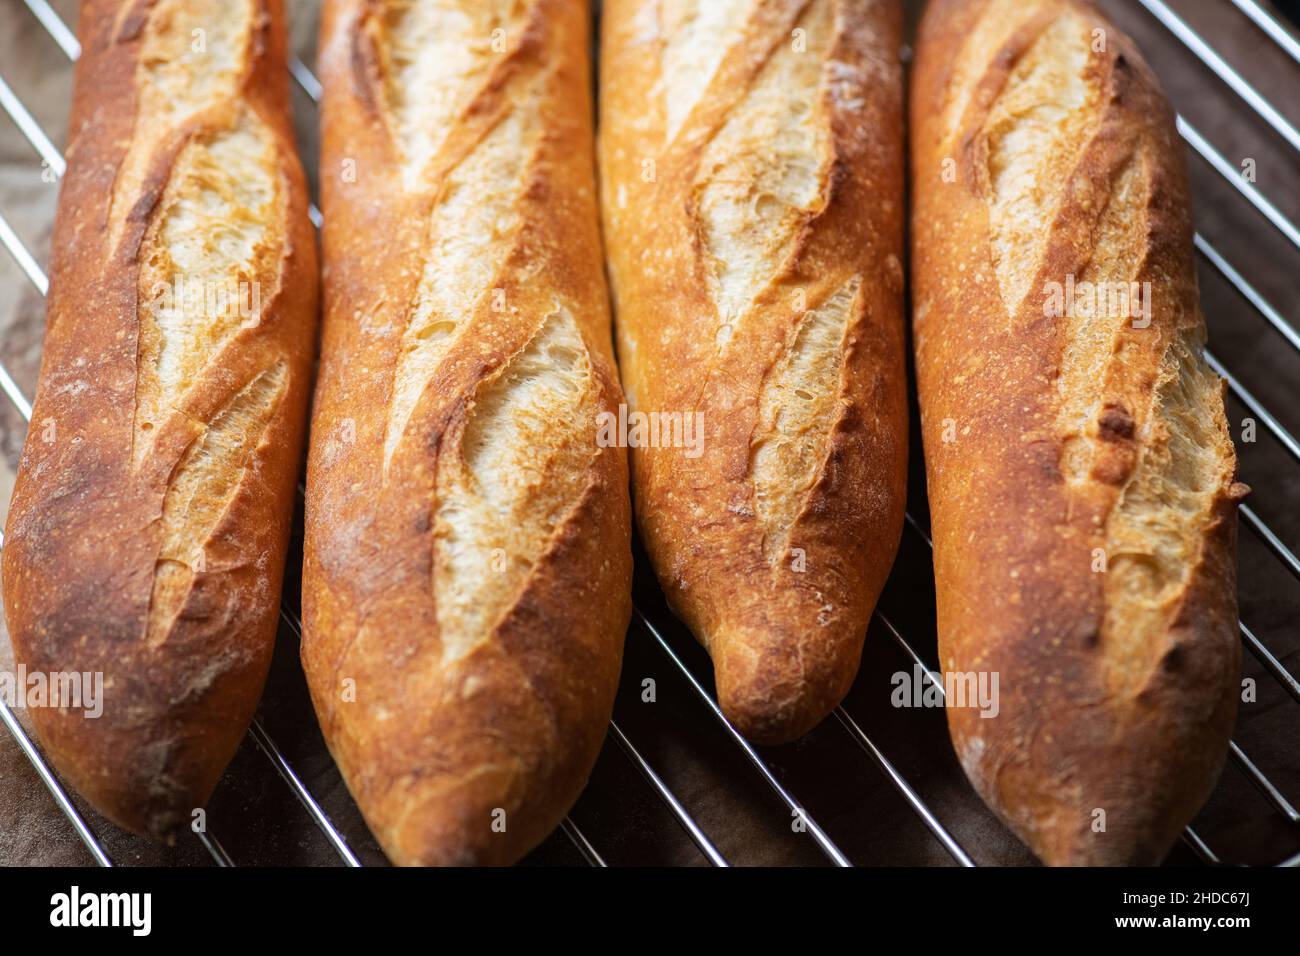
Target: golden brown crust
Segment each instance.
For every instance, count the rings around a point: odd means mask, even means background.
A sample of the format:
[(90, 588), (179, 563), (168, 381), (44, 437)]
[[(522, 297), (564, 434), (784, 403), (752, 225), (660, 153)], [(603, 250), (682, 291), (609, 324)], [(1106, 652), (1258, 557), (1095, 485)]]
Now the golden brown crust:
[[(3, 559), (5, 609), (17, 661), (33, 672), (103, 672), (103, 716), (90, 719), (77, 710), (32, 709), (34, 727), (58, 771), (111, 819), (136, 832), (167, 838), (206, 800), (240, 741), (258, 702), (272, 650), (305, 416), (316, 310), (316, 253), (289, 115), (285, 26), (280, 0), (252, 3), (243, 33), (233, 27), (242, 55), (212, 43), (207, 62), (230, 67), (219, 96), (193, 89), (193, 110), (146, 116), (148, 78), (141, 51), (149, 41), (179, 52), (161, 18), (173, 15), (175, 4), (94, 1), (82, 6), (69, 154), (54, 233), (47, 329), (40, 381), (7, 526)], [(171, 327), (167, 354), (187, 370), (179, 384), (162, 373), (163, 391), (146, 402), (145, 371), (163, 368), (143, 340), (160, 323), (142, 278), (150, 256), (178, 252), (160, 231), (163, 218), (176, 214), (179, 232), (196, 243), (193, 262), (214, 256), (202, 230), (183, 230), (192, 197), (210, 187), (194, 170), (237, 127), (251, 129), (273, 158), (259, 171), (282, 217), (250, 226), (265, 233), (260, 248), (274, 251), (270, 270), (253, 274), (261, 306), (241, 324), (200, 347)], [(168, 534), (174, 547), (187, 541), (195, 556), (168, 554)], [(185, 278), (225, 281), (235, 272)], [(128, 157), (134, 147), (139, 175), (132, 178)], [(237, 21), (234, 5), (225, 5), (226, 24)]]
[(326, 312), (308, 475), (302, 659), (325, 736), (355, 798), (391, 860), (405, 865), (494, 864), (517, 860), (557, 825), (580, 792), (602, 745), (616, 690), (630, 605), (630, 513), (625, 452), (597, 444), (597, 415), (622, 401), (612, 361), (591, 155), (587, 9), (580, 0), (451, 4), (414, 11), (401, 3), (327, 2), (321, 37)]
[[(1209, 794), (1224, 757), (1234, 716), (1240, 649), (1235, 625), (1235, 505), (1246, 489), (1234, 483), (1235, 459), (1224, 416), (1221, 385), (1204, 365), (1186, 174), (1171, 110), (1136, 47), (1089, 5), (1071, 0), (940, 0), (929, 5), (921, 33), (912, 99), (914, 209), (913, 248), (917, 369), (934, 534), (941, 666), (945, 672), (992, 672), (1000, 678), (1000, 713), (984, 719), (976, 708), (948, 708), (954, 744), (971, 780), (989, 804), (1046, 863), (1057, 864), (1155, 863)], [(1062, 312), (1044, 305), (1067, 282), (1150, 283), (1146, 315), (1091, 315), (1086, 305)]]
[(680, 447), (636, 448), (632, 459), (639, 526), (666, 594), (713, 656), (722, 709), (747, 737), (766, 744), (791, 740), (813, 727), (837, 705), (855, 677), (869, 616), (892, 563), (903, 521), (907, 438), (902, 305), (902, 125), (899, 5), (891, 0), (733, 0), (715, 5), (691, 1), (615, 0), (604, 5), (600, 150), (603, 206), (619, 339), (620, 365), (630, 404), (638, 412), (703, 416), (703, 447), (697, 456)]

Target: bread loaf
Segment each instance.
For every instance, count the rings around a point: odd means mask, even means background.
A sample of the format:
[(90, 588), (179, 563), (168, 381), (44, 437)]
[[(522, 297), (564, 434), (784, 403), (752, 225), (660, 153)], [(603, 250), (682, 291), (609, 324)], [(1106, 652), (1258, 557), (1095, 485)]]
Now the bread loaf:
[(326, 739), (366, 819), (392, 861), (399, 864), (497, 864), (517, 860), (558, 824), (583, 787), (604, 739), (616, 690), (630, 605), (630, 515), (625, 451), (597, 435), (602, 412), (616, 415), (621, 398), (613, 363), (594, 182), (589, 63), (589, 8), (583, 0), (448, 0), (438, 3), (334, 1), (325, 5), (322, 31), (325, 323), (308, 469), (302, 660)]
[(978, 792), (1039, 857), (1049, 864), (1150, 864), (1160, 860), (1207, 796), (1222, 765), (1234, 716), (1240, 652), (1235, 601), (1235, 511), (1243, 494), (1224, 412), (1222, 384), (1202, 360), (1204, 322), (1199, 310), (1187, 178), (1171, 109), (1134, 44), (1088, 4), (1066, 0), (940, 0), (929, 5), (921, 31), (912, 104), (913, 131), (915, 345), (934, 536), (941, 666), (948, 673), (998, 675), (1000, 697), (995, 718), (948, 701), (955, 750)]
[[(631, 433), (635, 497), (642, 536), (670, 602), (713, 656), (719, 701), (729, 719), (752, 741), (776, 744), (802, 735), (837, 706), (854, 679), (870, 614), (892, 564), (904, 514), (907, 432), (902, 303), (903, 150), (899, 4), (894, 0), (609, 0), (604, 6), (601, 82), (602, 197), (622, 373), (632, 420), (650, 426)], [(682, 421), (684, 442), (667, 425)]]
[(205, 803), (254, 714), (270, 660), (305, 421), (317, 301), (315, 242), (289, 116), (284, 15), (279, 0), (115, 2), (92, 0), (82, 7), (67, 170), (54, 231), (47, 327), (41, 375), (6, 530), (3, 564), (5, 610), (17, 661), (32, 673), (102, 675), (102, 716), (83, 706), (35, 707), (30, 717), (47, 754), (62, 775), (112, 820), (138, 833), (167, 838)]

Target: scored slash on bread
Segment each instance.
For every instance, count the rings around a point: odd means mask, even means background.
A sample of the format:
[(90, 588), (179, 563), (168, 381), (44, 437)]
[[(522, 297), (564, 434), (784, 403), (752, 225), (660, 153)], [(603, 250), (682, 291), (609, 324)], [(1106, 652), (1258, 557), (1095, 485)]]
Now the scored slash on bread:
[(903, 146), (900, 5), (892, 0), (608, 0), (603, 11), (600, 143), (602, 198), (622, 376), (630, 407), (649, 414), (704, 415), (703, 450), (697, 457), (674, 447), (634, 449), (634, 494), (641, 533), (669, 601), (713, 656), (720, 705), (741, 732), (761, 744), (789, 741), (815, 726), (841, 701), (856, 674), (867, 624), (899, 543), (905, 503), (907, 424), (902, 297)]
[(47, 754), (62, 775), (110, 819), (135, 832), (170, 839), (205, 804), (253, 717), (270, 662), (304, 429), (317, 305), (317, 265), (304, 179), (296, 156), (289, 112), (284, 14), (279, 0), (116, 2), (93, 0), (82, 5), (69, 153), (54, 232), (47, 328), (40, 380), (6, 531), (3, 559), (5, 608), (16, 659), (31, 672), (103, 674), (102, 716), (67, 706), (33, 708), (29, 715)]
[[(1224, 411), (1222, 383), (1205, 364), (1185, 166), (1171, 108), (1135, 45), (1090, 5), (1072, 0), (936, 0), (927, 10), (920, 34), (912, 102), (914, 331), (933, 530), (941, 668), (947, 672), (999, 674), (1002, 701), (996, 719), (954, 706), (947, 711), (954, 744), (968, 776), (989, 805), (1048, 864), (1153, 864), (1160, 860), (1210, 792), (1227, 751), (1239, 671), (1235, 582), (1236, 504), (1243, 495)], [(1103, 309), (1100, 298), (1062, 309), (1052, 292), (1064, 287), (1148, 289), (1140, 309)]]
[(622, 403), (611, 349), (592, 160), (588, 6), (581, 0), (446, 0), (422, 3), (333, 0), (324, 7), (321, 41), (325, 318), (307, 481), (302, 660), (325, 738), (369, 825), (392, 862), (405, 865), (494, 864), (515, 862), (557, 826), (584, 786), (605, 737), (617, 686), (631, 603), (630, 509), (625, 451), (597, 444), (597, 419)]

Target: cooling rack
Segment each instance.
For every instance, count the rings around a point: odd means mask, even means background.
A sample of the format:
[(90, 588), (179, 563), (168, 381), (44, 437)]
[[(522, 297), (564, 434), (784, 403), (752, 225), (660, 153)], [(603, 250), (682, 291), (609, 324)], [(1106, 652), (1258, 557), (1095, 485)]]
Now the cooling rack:
[[(788, 748), (755, 748), (735, 731), (716, 704), (707, 659), (667, 610), (640, 554), (623, 689), (591, 789), (530, 862), (607, 865), (607, 857), (727, 866), (732, 862), (813, 862), (845, 867), (864, 862), (888, 862), (893, 840), (880, 839), (879, 852), (863, 852), (856, 825), (871, 817), (874, 835), (896, 826), (908, 860), (961, 865), (1028, 862), (1027, 856), (973, 796), (950, 754), (945, 761), (918, 755), (897, 714), (889, 715), (856, 690), (809, 742)], [(250, 767), (247, 751), (261, 753), (259, 792), (277, 780), (282, 794), (261, 796), (282, 812), (295, 803), (311, 827), (288, 842), (313, 842), (344, 866), (384, 862), (333, 770), (317, 734), (304, 746), (282, 747), (270, 726), (273, 709), (266, 701), (248, 731), (250, 741), (217, 792)], [(929, 536), (922, 494), (912, 494), (899, 566), (874, 617), (864, 672), (892, 645), (894, 671), (901, 662), (943, 693), (935, 668), (932, 630), (908, 635), (891, 608), (917, 600), (924, 610), (932, 588), (928, 567)], [(1300, 130), (1172, 7), (1161, 0), (1130, 0), (1185, 48), (1191, 68), (1204, 68), (1225, 86), (1298, 157)], [(107, 830), (119, 848), (130, 841), (65, 788), (14, 712), (0, 700), (0, 718), (93, 862), (105, 867), (129, 861), (133, 854), (110, 852)], [(1300, 814), (1277, 782), (1234, 739), (1225, 776), (1235, 773), (1261, 797), (1271, 819), (1263, 822), (1234, 795), (1230, 804), (1251, 828), (1269, 832), (1274, 864), (1300, 866)], [(1194, 244), (1203, 261), (1263, 323), (1257, 330), (1300, 356), (1300, 333), (1233, 262), (1236, 236), (1213, 240), (1198, 231)], [(1298, 254), (1300, 228), (1267, 194), (1181, 114), (1177, 130), (1192, 151)], [(1289, 460), (1288, 467), (1300, 467), (1300, 444), (1278, 415), (1245, 384), (1251, 372), (1206, 351), (1207, 362), (1226, 380), (1231, 397)], [(43, 164), (61, 178), (65, 159), (1, 74), (0, 106)], [(1241, 506), (1242, 550), (1259, 547), (1298, 583), (1300, 558), (1250, 503)], [(1270, 639), (1242, 620), (1238, 626), (1245, 649), (1293, 705), (1300, 705), (1300, 683)], [(1300, 41), (1271, 9), (1253, 0), (1229, 0), (1241, 20), (1300, 68)], [(278, 862), (260, 851), (244, 859), (228, 850), (220, 837), (247, 826), (239, 813), (210, 813), (208, 828), (192, 836), (214, 865)], [(70, 64), (81, 53), (77, 39), (47, 0), (8, 0), (16, 15), (34, 16)], [(0, 208), (0, 241), (33, 287), (44, 297), (48, 277)], [(301, 635), (295, 570), (290, 570), (281, 607), (280, 657), (294, 658)], [(1188, 860), (1211, 865), (1244, 862), (1214, 847), (1195, 823), (1181, 836)], [(0, 391), (25, 423), (31, 420), (30, 398), (0, 361)], [(289, 70), (308, 103), (320, 100), (320, 84), (296, 55)], [(702, 751), (687, 760), (665, 738), (664, 722), (677, 722), (675, 738), (697, 741)], [(301, 680), (289, 677), (293, 714), (311, 719)], [(664, 820), (671, 821), (680, 847), (656, 854), (648, 844), (664, 840)], [(672, 695), (674, 705), (649, 718), (644, 703), (657, 701), (656, 692)], [(1281, 771), (1296, 776), (1300, 746), (1293, 746)], [(701, 775), (684, 764), (715, 763), (713, 775)], [(942, 720), (930, 718), (928, 734), (942, 733)], [(861, 802), (863, 792), (894, 797)]]

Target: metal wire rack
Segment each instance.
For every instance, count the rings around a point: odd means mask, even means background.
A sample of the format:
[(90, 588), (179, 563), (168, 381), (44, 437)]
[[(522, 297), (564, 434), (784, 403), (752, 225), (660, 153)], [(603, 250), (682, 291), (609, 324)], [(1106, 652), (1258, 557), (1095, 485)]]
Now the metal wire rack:
[[(768, 755), (749, 744), (724, 717), (705, 679), (686, 660), (692, 652), (679, 643), (685, 633), (662, 610), (638, 601), (631, 625), (645, 636), (716, 722), (719, 733), (736, 749), (758, 779), (799, 824), (793, 830), (805, 836), (828, 863), (845, 868), (855, 864), (790, 789)], [(1299, 155), (1300, 131), (1162, 0), (1136, 1)], [(867, 756), (933, 839), (958, 866), (973, 867), (976, 862), (905, 775), (844, 705), (833, 714), (852, 742)], [(607, 734), (696, 848), (705, 863), (725, 868), (729, 862), (678, 794), (615, 720)], [(361, 866), (359, 858), (258, 717), (254, 719), (248, 734), (344, 866)], [(114, 866), (113, 859), (10, 708), (0, 700), (0, 719), (93, 859), (101, 866)], [(1300, 229), (1181, 115), (1177, 130), (1193, 151), (1228, 183), (1300, 253)], [(1230, 262), (1208, 238), (1197, 232), (1194, 245), (1204, 259), (1291, 349), (1300, 354), (1300, 333)], [(1232, 396), (1255, 417), (1295, 464), (1300, 465), (1300, 443), (1217, 356), (1207, 351), (1207, 361), (1227, 382)], [(46, 165), (60, 178), (66, 169), (63, 156), (1, 75), (0, 107)], [(1229, 759), (1291, 829), (1300, 825), (1300, 811), (1234, 740)], [(1231, 0), (1232, 6), (1300, 66), (1300, 41), (1268, 10), (1253, 0)], [(1243, 644), (1295, 702), (1300, 705), (1300, 681), (1243, 620), (1238, 623)], [(1300, 582), (1300, 558), (1248, 504), (1240, 506), (1244, 527)], [(22, 0), (70, 62), (80, 55), (79, 42), (47, 0)], [(37, 291), (47, 294), (47, 276), (0, 210), (0, 241)], [(917, 648), (879, 609), (874, 619), (942, 696), (944, 684)], [(600, 850), (569, 817), (560, 828), (584, 861), (593, 866), (607, 866)], [(30, 422), (32, 406), (4, 364), (0, 362), (0, 390), (25, 421)], [(1197, 858), (1210, 865), (1227, 862), (1190, 826), (1181, 839)], [(320, 83), (296, 56), (289, 65), (294, 80), (313, 103), (320, 98)], [(195, 835), (217, 866), (236, 865), (211, 829)], [(301, 639), (301, 622), (288, 587), (279, 614), (289, 634)], [(909, 511), (905, 533), (932, 547), (926, 525)], [(1284, 866), (1300, 866), (1300, 853), (1280, 862)], [(320, 212), (313, 204), (310, 216), (320, 226)], [(772, 827), (786, 825), (773, 816)]]

